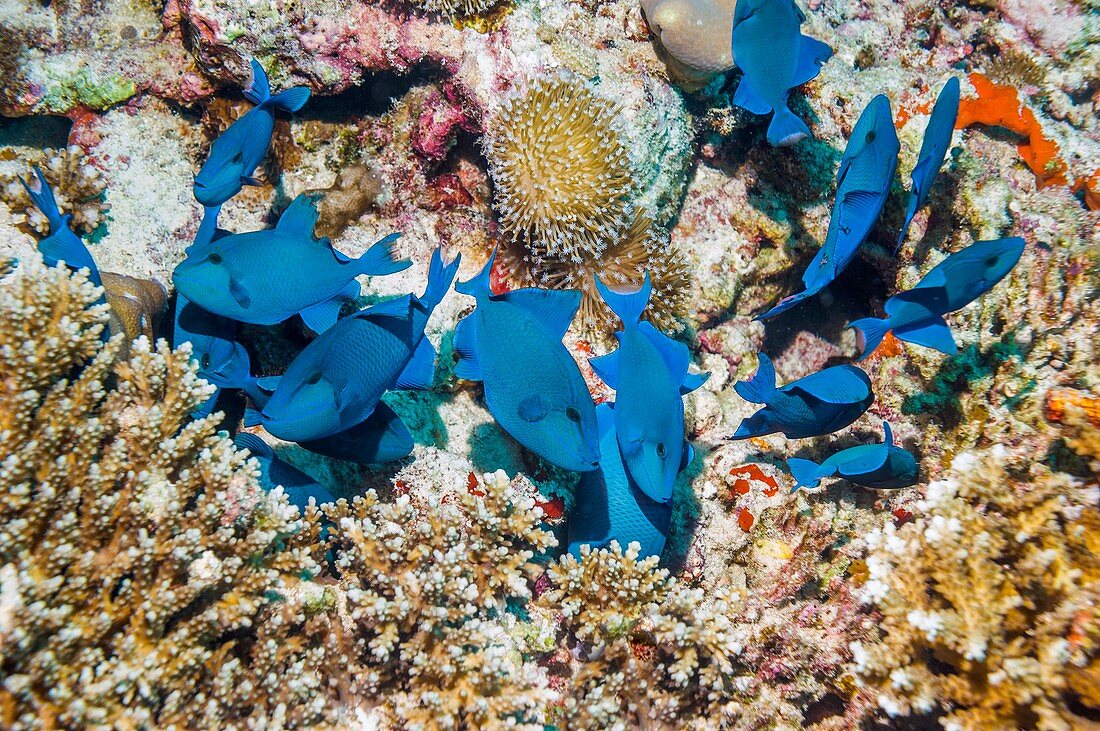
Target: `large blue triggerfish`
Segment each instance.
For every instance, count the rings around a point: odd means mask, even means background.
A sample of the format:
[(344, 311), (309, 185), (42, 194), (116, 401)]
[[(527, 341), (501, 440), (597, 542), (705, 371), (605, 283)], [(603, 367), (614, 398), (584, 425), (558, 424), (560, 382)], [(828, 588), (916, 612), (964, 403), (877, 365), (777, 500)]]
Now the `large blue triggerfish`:
[(208, 158), (195, 178), (193, 187), (196, 200), (205, 206), (219, 206), (241, 191), (243, 185), (259, 185), (252, 177), (267, 152), (274, 127), (274, 115), (276, 110), (296, 112), (307, 102), (311, 91), (305, 87), (294, 87), (272, 96), (267, 75), (257, 61), (251, 60), (253, 77), (249, 87), (243, 90), (244, 96), (257, 105), (232, 124), (213, 142)]
[(874, 401), (870, 380), (861, 369), (848, 365), (833, 366), (777, 388), (774, 366), (769, 358), (761, 352), (757, 373), (750, 380), (736, 383), (735, 390), (747, 401), (764, 404), (764, 408), (743, 420), (731, 439), (741, 439), (781, 432), (788, 438), (804, 438), (829, 434), (847, 426), (857, 419)]
[(562, 341), (580, 303), (581, 293), (577, 290), (518, 289), (496, 296), (490, 290), (490, 275), (495, 257), (495, 251), (482, 271), (471, 280), (456, 285), (456, 291), (477, 298), (476, 310), (461, 321), (455, 331), (454, 344), (460, 359), (455, 370), (460, 379), (483, 381), (486, 405), (498, 424), (522, 445), (556, 466), (575, 471), (591, 471), (599, 465), (600, 453), (594, 404), (581, 372)]
[[(173, 274), (173, 281), (179, 292), (205, 310), (237, 321), (261, 325), (274, 325), (298, 313), (312, 330), (322, 333), (336, 322), (342, 303), (356, 299), (360, 292), (357, 275), (387, 275), (407, 269), (411, 262), (395, 259), (393, 244), (399, 235), (391, 234), (375, 244), (358, 259), (350, 259), (334, 249), (328, 238), (316, 239), (312, 233), (318, 216), (314, 198), (304, 194), (295, 198), (273, 229), (237, 234), (226, 234), (193, 244), (186, 259), (177, 266)], [(204, 224), (209, 219), (204, 218), (203, 234), (214, 234), (215, 226)]]
[(579, 558), (581, 545), (588, 544), (595, 549), (604, 548), (612, 541), (616, 541), (624, 548), (634, 541), (640, 543), (642, 556), (659, 555), (664, 547), (669, 527), (672, 508), (671, 503), (654, 501), (647, 496), (629, 476), (620, 453), (616, 431), (614, 409), (610, 404), (604, 403), (596, 406), (596, 411), (600, 440), (601, 459), (599, 469), (582, 473), (575, 497), (575, 504), (568, 521), (568, 551)]
[(912, 486), (918, 482), (918, 465), (914, 456), (905, 449), (894, 445), (892, 431), (888, 422), (883, 422), (885, 436), (883, 444), (864, 445), (848, 448), (830, 456), (819, 465), (811, 460), (792, 458), (787, 460), (788, 467), (796, 480), (792, 493), (803, 487), (814, 489), (823, 477), (840, 477), (862, 486), (880, 489), (894, 489)]
[(807, 125), (787, 107), (790, 90), (816, 77), (823, 63), (831, 57), (832, 51), (826, 44), (801, 34), (800, 25), (807, 19), (792, 0), (738, 0), (735, 10), (732, 37), (732, 57), (744, 74), (735, 92), (733, 103), (755, 114), (774, 113), (767, 131), (767, 140), (774, 146), (791, 145), (811, 135)]
[(623, 330), (616, 333), (620, 348), (609, 354), (591, 359), (590, 363), (596, 372), (616, 393), (614, 414), (619, 447), (628, 472), (636, 483), (650, 499), (660, 502), (669, 502), (684, 452), (691, 449), (684, 438), (684, 409), (682, 396), (700, 386), (710, 374), (688, 375), (690, 355), (686, 346), (661, 333), (651, 323), (639, 320), (651, 297), (652, 285), (647, 271), (640, 289), (631, 293), (616, 293), (597, 278), (596, 286), (603, 299), (623, 323)]
[(38, 243), (37, 247), (47, 265), (54, 268), (62, 260), (72, 270), (88, 269), (88, 280), (97, 287), (103, 286), (100, 273), (92, 255), (83, 242), (71, 229), (70, 222), (73, 217), (69, 214), (61, 214), (49, 184), (39, 168), (34, 166), (31, 180), (20, 180), (34, 204), (46, 218), (49, 225), (49, 234)]
[(271, 397), (259, 412), (260, 423), (273, 435), (288, 441), (302, 442), (320, 439), (352, 428), (370, 417), (385, 392), (392, 389), (426, 389), (432, 386), (436, 351), (424, 336), (424, 328), (432, 312), (447, 292), (457, 271), (459, 258), (445, 266), (438, 248), (432, 256), (426, 289), (422, 296), (406, 295), (368, 308), (345, 317), (306, 346), (288, 367)]
[(260, 484), (267, 492), (278, 486), (282, 486), (288, 498), (289, 503), (304, 511), (311, 499), (318, 505), (336, 502), (332, 493), (307, 474), (278, 458), (271, 446), (255, 434), (240, 432), (234, 438), (234, 444), (241, 449), (247, 449), (260, 465), (261, 471)]
[(212, 413), (221, 389), (227, 383), (232, 382), (234, 388), (245, 388), (245, 384), (237, 380), (243, 374), (251, 379), (249, 356), (243, 345), (235, 341), (237, 323), (226, 318), (206, 312), (186, 299), (182, 294), (177, 294), (172, 344), (175, 349), (186, 343), (191, 344), (191, 359), (198, 364), (198, 375), (220, 388), (192, 414), (197, 418)]
[(379, 401), (367, 419), (351, 428), (317, 440), (299, 442), (300, 446), (312, 452), (335, 459), (347, 461), (363, 465), (383, 464), (405, 458), (412, 452), (414, 445), (412, 435), (400, 417), (384, 401)]
[(860, 359), (867, 357), (878, 345), (887, 332), (892, 330), (897, 339), (931, 348), (950, 355), (958, 351), (952, 333), (943, 315), (960, 309), (987, 292), (1009, 273), (1019, 260), (1024, 249), (1024, 239), (1017, 237), (977, 242), (949, 256), (925, 275), (913, 289), (892, 296), (885, 303), (886, 318), (866, 318), (854, 321), (849, 326), (858, 330), (861, 336), (863, 351)]
[(879, 217), (894, 178), (900, 146), (893, 122), (888, 99), (883, 95), (878, 95), (870, 102), (861, 115), (850, 137), (839, 167), (836, 196), (826, 240), (803, 275), (804, 291), (785, 298), (770, 310), (758, 316), (758, 320), (773, 317), (821, 291), (837, 277), (854, 257)]
[(957, 77), (952, 77), (945, 84), (938, 96), (925, 131), (917, 162), (911, 174), (912, 185), (906, 215), (896, 244), (899, 248), (904, 241), (910, 225), (916, 213), (926, 202), (932, 185), (936, 178), (944, 160), (952, 138), (960, 102), (960, 85)]

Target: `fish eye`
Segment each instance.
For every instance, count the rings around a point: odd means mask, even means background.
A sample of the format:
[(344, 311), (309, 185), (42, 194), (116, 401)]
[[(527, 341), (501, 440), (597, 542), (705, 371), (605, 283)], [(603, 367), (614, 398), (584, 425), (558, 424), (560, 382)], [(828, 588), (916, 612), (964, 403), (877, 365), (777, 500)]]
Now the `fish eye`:
[(865, 139), (867, 143), (873, 143), (876, 138), (876, 134), (873, 130), (868, 132)]
[(243, 151), (238, 151), (232, 159), (232, 163), (240, 163), (243, 158)]
[(665, 459), (667, 455), (667, 451), (664, 443), (658, 443), (656, 446), (656, 452), (657, 456), (661, 459)]
[(576, 408), (572, 407), (568, 407), (565, 411), (566, 417), (571, 421), (575, 423), (579, 423), (581, 417), (579, 412)]
[(211, 360), (209, 353), (204, 353), (200, 361), (200, 367), (205, 370), (210, 368)]
[(321, 372), (315, 372), (306, 379), (306, 385), (314, 385), (320, 382), (321, 378)]
[(996, 265), (998, 261), (998, 257), (996, 255), (988, 257), (985, 261), (985, 267), (992, 267)]
[(215, 252), (208, 255), (208, 261), (212, 264), (216, 265), (220, 265), (223, 261), (223, 257), (219, 254)]

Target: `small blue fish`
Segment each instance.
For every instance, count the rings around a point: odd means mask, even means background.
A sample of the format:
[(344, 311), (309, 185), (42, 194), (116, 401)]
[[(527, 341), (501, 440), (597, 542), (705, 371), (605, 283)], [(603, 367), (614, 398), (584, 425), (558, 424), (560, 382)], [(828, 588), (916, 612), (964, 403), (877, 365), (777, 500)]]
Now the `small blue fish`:
[(333, 249), (328, 238), (315, 239), (313, 231), (317, 218), (316, 200), (304, 194), (298, 196), (283, 213), (274, 229), (238, 234), (216, 235), (216, 223), (205, 224), (212, 217), (209, 211), (199, 232), (205, 237), (190, 247), (188, 256), (173, 272), (173, 281), (179, 292), (205, 310), (237, 321), (261, 325), (274, 325), (298, 313), (312, 330), (322, 333), (335, 323), (343, 303), (354, 300), (360, 293), (357, 275), (384, 275), (401, 271), (410, 265), (410, 261), (394, 259), (393, 244), (399, 234), (391, 234), (374, 245), (358, 259), (350, 259)]
[(952, 332), (942, 315), (961, 309), (991, 289), (1012, 270), (1021, 257), (1024, 247), (1024, 239), (1017, 237), (977, 242), (949, 256), (925, 275), (914, 288), (891, 297), (885, 302), (886, 319), (866, 318), (854, 321), (848, 326), (859, 330), (863, 343), (862, 359), (873, 352), (887, 332), (892, 330), (898, 339), (931, 348), (950, 355), (958, 351)]
[(788, 438), (802, 438), (825, 435), (846, 427), (864, 413), (874, 400), (870, 380), (861, 369), (848, 365), (833, 366), (777, 388), (774, 366), (768, 357), (761, 352), (757, 373), (747, 381), (736, 383), (735, 389), (745, 400), (766, 405), (750, 417), (744, 419), (731, 439), (741, 439), (781, 432)]
[(257, 435), (243, 432), (234, 436), (234, 443), (238, 448), (247, 449), (260, 465), (261, 473), (261, 486), (268, 492), (278, 486), (282, 486), (291, 504), (304, 511), (312, 498), (317, 505), (337, 502), (332, 493), (308, 475), (277, 457), (273, 449)]
[(276, 110), (297, 112), (310, 98), (310, 90), (305, 87), (294, 87), (272, 96), (267, 75), (257, 61), (251, 60), (253, 77), (249, 87), (243, 90), (244, 96), (257, 105), (237, 120), (213, 142), (208, 158), (195, 178), (193, 187), (196, 200), (205, 206), (219, 206), (241, 191), (243, 185), (260, 185), (252, 176), (268, 151), (272, 134)]
[(457, 271), (460, 256), (444, 267), (439, 249), (433, 253), (426, 292), (419, 298), (411, 294), (379, 304), (345, 317), (306, 346), (290, 365), (260, 413), (261, 424), (272, 434), (284, 440), (299, 442), (317, 440), (352, 428), (368, 419), (386, 391), (393, 389), (426, 389), (431, 387), (434, 372), (435, 350), (424, 336), (424, 329), (430, 315), (448, 290)]
[(699, 387), (709, 375), (688, 375), (690, 355), (686, 346), (662, 334), (651, 323), (639, 320), (653, 292), (648, 271), (640, 289), (627, 295), (613, 291), (597, 278), (596, 286), (603, 299), (623, 323), (623, 330), (615, 334), (620, 344), (618, 350), (590, 361), (598, 376), (616, 391), (614, 415), (621, 454), (631, 477), (650, 499), (668, 503), (687, 443), (684, 438), (684, 410), (682, 396)]
[(29, 180), (21, 180), (23, 186), (36, 206), (46, 218), (49, 224), (49, 235), (39, 242), (37, 247), (48, 266), (55, 267), (62, 260), (72, 270), (87, 269), (89, 281), (97, 287), (102, 286), (102, 279), (94, 259), (80, 237), (71, 230), (70, 223), (72, 216), (68, 214), (61, 214), (49, 184), (39, 168), (33, 167), (34, 176)]
[[(603, 403), (595, 406), (600, 438), (601, 463), (598, 470), (582, 473), (575, 497), (575, 505), (569, 517), (568, 528), (569, 552), (579, 557), (581, 545), (588, 544), (595, 549), (606, 547), (611, 541), (616, 541), (624, 548), (635, 541), (641, 544), (641, 556), (659, 555), (665, 546), (672, 509), (671, 503), (651, 500), (630, 478), (620, 454), (615, 426), (614, 408), (609, 404)], [(690, 461), (689, 451), (684, 451), (686, 461)]]
[(870, 102), (861, 115), (850, 137), (838, 171), (836, 196), (826, 240), (803, 275), (804, 291), (785, 298), (769, 311), (754, 318), (758, 320), (773, 317), (821, 291), (836, 278), (851, 261), (877, 221), (894, 178), (900, 146), (893, 123), (888, 99), (880, 94)]
[(735, 92), (733, 103), (755, 114), (763, 115), (774, 112), (767, 131), (767, 140), (774, 146), (791, 145), (811, 135), (809, 127), (788, 108), (787, 99), (792, 89), (816, 77), (825, 61), (831, 57), (833, 51), (826, 44), (801, 34), (800, 25), (807, 19), (792, 0), (738, 0), (735, 10), (732, 37), (732, 53), (735, 64), (745, 73)]
[(841, 477), (859, 485), (879, 489), (892, 489), (912, 486), (918, 481), (918, 467), (916, 459), (909, 451), (893, 445), (893, 436), (889, 423), (883, 422), (885, 437), (883, 444), (861, 445), (843, 450), (827, 458), (820, 465), (810, 460), (792, 458), (787, 460), (788, 467), (797, 481), (792, 493), (803, 487), (815, 488), (823, 477)]
[(477, 298), (476, 310), (459, 322), (453, 342), (460, 359), (455, 369), (459, 378), (483, 382), (487, 407), (501, 427), (526, 448), (560, 468), (587, 472), (598, 467), (600, 453), (595, 410), (589, 390), (574, 359), (561, 342), (581, 301), (579, 290), (554, 291), (535, 288), (518, 289), (496, 296), (490, 290), (490, 274), (495, 258), (495, 251), (482, 271), (472, 279), (456, 286), (456, 291)]
[(957, 77), (951, 77), (941, 90), (931, 113), (924, 135), (917, 162), (911, 174), (912, 185), (905, 219), (898, 238), (897, 247), (902, 245), (915, 214), (925, 203), (944, 160), (951, 141), (960, 103), (960, 85)]

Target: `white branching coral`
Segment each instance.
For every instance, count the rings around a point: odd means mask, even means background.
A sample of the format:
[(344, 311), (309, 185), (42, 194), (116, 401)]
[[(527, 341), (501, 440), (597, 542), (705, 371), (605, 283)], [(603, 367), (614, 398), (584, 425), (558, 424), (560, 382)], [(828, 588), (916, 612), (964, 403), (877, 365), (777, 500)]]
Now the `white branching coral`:
[[(1100, 599), (1100, 522), (1096, 518), (1098, 491), (1069, 476), (1051, 472), (1041, 465), (1010, 464), (1005, 450), (996, 446), (987, 452), (956, 456), (949, 478), (929, 485), (925, 499), (917, 504), (916, 520), (897, 529), (891, 524), (867, 537), (870, 548), (865, 598), (883, 613), (880, 641), (853, 648), (856, 671), (878, 696), (880, 706), (890, 717), (929, 712), (938, 707), (948, 712), (941, 723), (948, 729), (1034, 728), (1055, 731), (1074, 727), (1075, 718), (1067, 703), (1072, 678), (1087, 670), (1095, 675), (1100, 644), (1097, 604)], [(1096, 698), (1081, 698), (1088, 706)]]
[[(79, 233), (91, 233), (103, 221), (109, 208), (104, 197), (106, 182), (99, 170), (90, 164), (81, 148), (75, 145), (62, 149), (48, 149), (26, 160), (25, 174), (30, 175), (30, 165), (39, 166), (52, 189), (60, 210), (72, 216), (71, 227)], [(45, 235), (49, 230), (49, 224), (45, 216), (34, 205), (22, 185), (18, 175), (0, 175), (0, 202), (6, 203), (14, 215), (22, 215), (21, 225), (29, 232)], [(10, 150), (0, 151), (0, 160), (10, 156)]]

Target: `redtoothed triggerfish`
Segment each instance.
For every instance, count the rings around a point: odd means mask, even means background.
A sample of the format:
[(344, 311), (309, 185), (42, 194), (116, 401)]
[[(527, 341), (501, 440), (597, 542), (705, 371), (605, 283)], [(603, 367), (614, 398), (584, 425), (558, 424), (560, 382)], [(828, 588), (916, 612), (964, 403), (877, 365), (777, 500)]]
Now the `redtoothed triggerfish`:
[(623, 330), (616, 333), (620, 348), (609, 354), (591, 359), (590, 363), (601, 379), (616, 391), (614, 414), (619, 447), (628, 472), (636, 483), (650, 499), (665, 503), (671, 499), (673, 487), (684, 454), (690, 447), (684, 437), (684, 410), (682, 395), (700, 387), (709, 375), (688, 375), (690, 355), (686, 346), (661, 333), (651, 323), (639, 320), (653, 292), (648, 271), (640, 289), (632, 293), (617, 293), (596, 278), (596, 286), (603, 299), (623, 323)]
[(889, 100), (883, 95), (877, 95), (864, 109), (850, 137), (839, 167), (836, 196), (826, 240), (803, 275), (804, 291), (787, 297), (766, 313), (757, 316), (757, 320), (773, 317), (821, 291), (837, 277), (854, 257), (879, 217), (894, 178), (900, 147), (891, 115)]
[(862, 486), (879, 489), (894, 489), (912, 486), (918, 482), (918, 465), (914, 456), (905, 449), (894, 445), (892, 431), (889, 423), (883, 422), (885, 437), (883, 444), (862, 445), (845, 449), (829, 457), (819, 465), (811, 460), (792, 458), (787, 460), (788, 467), (796, 480), (792, 493), (803, 487), (814, 489), (822, 478), (840, 477)]
[(261, 473), (260, 484), (267, 492), (278, 486), (282, 486), (291, 504), (304, 511), (311, 499), (318, 505), (336, 502), (332, 493), (307, 474), (278, 458), (272, 447), (255, 434), (241, 432), (234, 437), (234, 443), (238, 448), (247, 449), (260, 465)]
[(599, 469), (581, 474), (575, 497), (575, 504), (568, 521), (568, 551), (579, 558), (581, 546), (587, 544), (596, 549), (606, 547), (612, 540), (624, 547), (635, 541), (641, 545), (641, 556), (660, 555), (666, 542), (672, 508), (671, 503), (651, 500), (630, 478), (620, 454), (613, 406), (604, 402), (595, 407), (600, 438), (601, 459)]
[(906, 214), (897, 243), (898, 249), (902, 245), (915, 214), (926, 202), (931, 188), (943, 163), (952, 138), (960, 102), (960, 85), (957, 78), (952, 77), (945, 84), (939, 94), (930, 116), (924, 135), (917, 162), (911, 174), (912, 185)]
[(1025, 244), (1021, 237), (977, 242), (949, 256), (925, 275), (913, 289), (892, 296), (885, 303), (886, 319), (866, 318), (854, 321), (848, 326), (859, 330), (863, 343), (862, 359), (874, 351), (888, 331), (892, 331), (897, 339), (931, 348), (950, 355), (958, 351), (952, 332), (942, 315), (961, 309), (991, 289), (1012, 270), (1021, 257)]
[(733, 103), (755, 114), (765, 115), (774, 112), (767, 131), (767, 140), (774, 146), (791, 145), (811, 135), (809, 127), (788, 108), (787, 99), (792, 89), (816, 77), (825, 61), (831, 57), (833, 51), (826, 44), (801, 34), (800, 25), (807, 19), (792, 0), (737, 0), (732, 36), (732, 53), (734, 61), (744, 74), (735, 92)]
[(229, 126), (212, 144), (208, 158), (195, 178), (193, 187), (196, 200), (204, 206), (219, 206), (241, 191), (243, 186), (260, 184), (251, 177), (267, 153), (272, 135), (276, 110), (296, 113), (310, 98), (310, 90), (305, 87), (294, 87), (272, 96), (267, 75), (257, 61), (251, 60), (253, 78), (249, 86), (243, 90), (244, 96), (257, 105)]
[(98, 287), (103, 285), (100, 273), (92, 255), (79, 236), (72, 231), (70, 224), (73, 217), (69, 214), (61, 214), (49, 184), (39, 168), (34, 166), (32, 179), (20, 181), (35, 205), (47, 219), (49, 226), (49, 234), (38, 243), (37, 247), (47, 265), (54, 268), (62, 260), (72, 270), (87, 269), (89, 281)]
[(760, 353), (757, 373), (750, 380), (736, 383), (735, 390), (747, 401), (764, 404), (764, 408), (744, 420), (731, 438), (735, 440), (781, 432), (788, 438), (803, 438), (825, 435), (846, 427), (857, 419), (875, 401), (869, 377), (860, 369), (849, 365), (833, 366), (777, 388), (774, 366), (768, 357)]
[(334, 249), (328, 238), (316, 239), (312, 232), (317, 219), (316, 200), (304, 194), (296, 197), (280, 218), (275, 228), (254, 232), (224, 235), (192, 246), (187, 257), (173, 272), (173, 283), (182, 294), (205, 310), (237, 321), (261, 325), (274, 325), (298, 313), (312, 330), (321, 334), (336, 322), (342, 303), (356, 299), (360, 292), (357, 275), (384, 275), (402, 271), (410, 265), (409, 260), (395, 260), (393, 245), (399, 234), (391, 234), (375, 244), (358, 259), (350, 259)]
[(439, 249), (432, 256), (426, 290), (420, 298), (411, 294), (378, 304), (345, 317), (306, 346), (290, 365), (259, 414), (260, 423), (272, 434), (287, 441), (301, 442), (321, 439), (360, 424), (370, 417), (385, 392), (394, 389), (427, 389), (431, 387), (434, 373), (435, 350), (424, 336), (424, 329), (430, 315), (448, 290), (457, 271), (459, 258), (444, 267)]
[(495, 251), (482, 271), (471, 280), (455, 285), (458, 292), (477, 298), (476, 310), (459, 322), (453, 342), (460, 359), (455, 369), (459, 378), (483, 382), (487, 407), (499, 425), (522, 445), (554, 465), (577, 472), (596, 469), (600, 456), (596, 418), (592, 398), (577, 365), (561, 341), (580, 303), (581, 293), (577, 290), (518, 289), (498, 296), (491, 293), (490, 275), (495, 257)]

